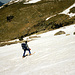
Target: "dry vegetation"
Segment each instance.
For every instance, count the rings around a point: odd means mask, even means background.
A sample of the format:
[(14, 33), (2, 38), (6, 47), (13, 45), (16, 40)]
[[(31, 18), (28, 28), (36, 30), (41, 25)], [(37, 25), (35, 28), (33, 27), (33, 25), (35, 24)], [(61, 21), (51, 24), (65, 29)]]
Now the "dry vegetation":
[[(47, 21), (45, 21), (46, 18), (53, 15), (58, 13), (62, 11), (67, 8), (75, 2), (75, 0), (65, 0), (61, 1), (57, 0), (52, 1), (48, 0), (47, 1), (45, 0), (41, 0), (43, 1), (33, 4), (31, 4), (25, 5), (21, 2), (10, 5), (11, 6), (5, 5), (5, 7), (1, 9), (0, 10), (0, 42), (7, 41), (15, 39), (21, 39), (19, 38), (24, 37), (32, 34), (35, 33), (46, 30), (51, 30), (57, 28), (58, 28), (65, 25), (72, 24), (74, 19), (75, 19), (75, 17), (69, 20), (69, 17), (65, 15), (58, 15), (52, 18)], [(13, 19), (11, 19), (8, 23), (7, 19), (7, 16), (10, 16), (8, 15), (14, 16)]]

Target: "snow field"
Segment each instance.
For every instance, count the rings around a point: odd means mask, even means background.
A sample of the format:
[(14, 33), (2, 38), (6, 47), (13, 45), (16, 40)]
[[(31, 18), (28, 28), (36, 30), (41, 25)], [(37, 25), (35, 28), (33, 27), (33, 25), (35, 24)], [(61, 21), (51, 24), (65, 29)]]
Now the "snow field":
[[(23, 51), (21, 47), (21, 44), (20, 43), (6, 46), (2, 47), (0, 47), (0, 75), (14, 75), (12, 74), (17, 75), (75, 75), (75, 48), (74, 49), (75, 45), (75, 35), (73, 35), (73, 33), (75, 30), (75, 23), (74, 25), (68, 26), (63, 27), (59, 29), (51, 31), (41, 34), (37, 35), (42, 37), (35, 40), (28, 42), (29, 47), (33, 50), (30, 51), (33, 53), (35, 52), (36, 53), (30, 56), (25, 57), (27, 58), (22, 58)], [(67, 33), (65, 34), (56, 36), (54, 36), (55, 33), (59, 31), (61, 31), (59, 30), (64, 31)], [(65, 35), (68, 34), (69, 34), (71, 35), (67, 36)]]

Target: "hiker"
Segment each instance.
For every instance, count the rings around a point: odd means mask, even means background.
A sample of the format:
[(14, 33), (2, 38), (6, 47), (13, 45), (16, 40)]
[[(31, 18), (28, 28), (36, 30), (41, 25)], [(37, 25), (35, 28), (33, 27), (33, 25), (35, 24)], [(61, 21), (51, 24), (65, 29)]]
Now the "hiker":
[(29, 51), (29, 55), (31, 55), (31, 51), (29, 50), (31, 50), (28, 46), (27, 41), (24, 41), (26, 42), (21, 44), (23, 51), (24, 49), (23, 57), (27, 56), (25, 54), (27, 49)]

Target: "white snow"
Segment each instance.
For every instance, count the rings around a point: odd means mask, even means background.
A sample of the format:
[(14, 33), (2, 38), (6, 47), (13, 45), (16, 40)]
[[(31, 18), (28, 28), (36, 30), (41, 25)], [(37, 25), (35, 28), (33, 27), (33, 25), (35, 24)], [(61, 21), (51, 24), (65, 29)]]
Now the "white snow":
[(71, 8), (75, 7), (75, 3), (67, 9), (60, 13), (61, 14), (65, 14), (70, 16), (71, 17), (75, 16), (75, 13), (69, 13)]
[[(75, 16), (75, 13), (69, 13), (71, 8), (75, 7), (75, 2), (74, 4), (62, 12), (57, 14), (65, 14), (70, 16), (71, 17)], [(47, 20), (57, 15), (55, 14), (56, 15), (51, 16), (46, 19)]]
[[(22, 4), (26, 4), (35, 3), (40, 1), (42, 0), (24, 0), (26, 1)], [(24, 1), (22, 0), (11, 0), (9, 3), (9, 5), (14, 3)]]
[(26, 4), (35, 3), (40, 1), (42, 0), (31, 0), (22, 4)]
[[(0, 47), (0, 75), (75, 75), (75, 35), (72, 34), (75, 32), (75, 24), (72, 25), (63, 27), (59, 29), (51, 31), (41, 34), (37, 35), (42, 37), (35, 40), (28, 42), (29, 47), (33, 50), (30, 51), (33, 53), (35, 52), (36, 53), (32, 55), (25, 58), (22, 58), (23, 51), (21, 47), (21, 43), (9, 45), (7, 46)], [(53, 35), (57, 32), (61, 30), (66, 32), (66, 34), (65, 34), (56, 36)], [(66, 35), (67, 34), (71, 34), (67, 36), (66, 36)]]
[(15, 2), (19, 2), (23, 0), (12, 0), (9, 2), (13, 2), (14, 1)]
[(46, 20), (46, 21), (51, 18), (57, 15), (55, 15), (48, 17)]
[(0, 6), (0, 10), (1, 9), (5, 6)]
[(8, 2), (8, 5), (12, 5), (11, 4), (23, 1), (24, 0), (12, 0)]

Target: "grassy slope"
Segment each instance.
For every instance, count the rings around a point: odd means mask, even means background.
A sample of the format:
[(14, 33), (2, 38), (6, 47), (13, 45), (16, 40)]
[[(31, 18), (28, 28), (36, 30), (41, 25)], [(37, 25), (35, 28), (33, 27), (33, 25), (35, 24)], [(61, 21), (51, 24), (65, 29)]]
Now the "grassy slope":
[[(42, 30), (46, 30), (46, 31), (55, 29), (65, 26), (72, 24), (74, 24), (75, 22), (75, 16), (71, 18), (67, 15), (63, 14), (58, 15), (60, 14), (57, 14), (57, 15), (51, 18), (46, 21), (42, 21), (36, 25), (35, 25), (30, 29), (35, 30), (37, 29), (36, 33), (37, 32), (38, 32)], [(30, 30), (30, 32), (31, 32), (31, 31)]]
[[(75, 2), (74, 0), (64, 0), (61, 2), (56, 1), (54, 2), (46, 1), (42, 1), (35, 4), (24, 5), (23, 3), (16, 3), (12, 5), (5, 7), (2, 9), (0, 9), (0, 41), (4, 41), (12, 39), (21, 37), (22, 36), (30, 34), (36, 31), (37, 31), (37, 26), (36, 29), (32, 28), (33, 27), (39, 23), (44, 20), (48, 17), (52, 15), (56, 14), (62, 11), (67, 8)], [(9, 15), (13, 15), (14, 17), (11, 22), (7, 22), (6, 17)]]

